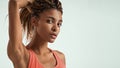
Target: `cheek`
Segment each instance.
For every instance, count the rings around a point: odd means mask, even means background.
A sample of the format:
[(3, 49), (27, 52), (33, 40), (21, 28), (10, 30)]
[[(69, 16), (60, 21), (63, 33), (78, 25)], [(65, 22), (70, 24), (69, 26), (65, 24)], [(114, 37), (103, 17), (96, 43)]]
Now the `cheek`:
[(51, 27), (43, 24), (41, 24), (37, 27), (37, 31), (40, 35), (41, 34), (45, 35), (49, 33), (51, 29)]

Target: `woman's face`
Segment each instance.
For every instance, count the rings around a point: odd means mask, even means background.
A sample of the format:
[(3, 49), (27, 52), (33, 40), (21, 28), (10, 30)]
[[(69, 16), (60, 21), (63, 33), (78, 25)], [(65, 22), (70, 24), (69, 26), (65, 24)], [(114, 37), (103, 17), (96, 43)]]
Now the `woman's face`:
[(62, 16), (61, 12), (55, 9), (51, 9), (47, 10), (40, 14), (40, 17), (38, 22), (36, 26), (36, 31), (39, 38), (41, 40), (52, 43), (53, 41), (54, 43), (54, 41), (58, 35), (60, 31), (60, 28), (62, 24)]

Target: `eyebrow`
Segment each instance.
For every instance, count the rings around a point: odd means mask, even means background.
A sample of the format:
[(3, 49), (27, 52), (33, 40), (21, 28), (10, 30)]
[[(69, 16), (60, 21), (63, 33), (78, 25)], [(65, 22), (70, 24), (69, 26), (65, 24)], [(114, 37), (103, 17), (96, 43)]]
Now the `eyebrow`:
[[(55, 18), (51, 16), (46, 17), (49, 18), (53, 20), (55, 20)], [(59, 19), (59, 22), (63, 22), (62, 18), (60, 21)]]

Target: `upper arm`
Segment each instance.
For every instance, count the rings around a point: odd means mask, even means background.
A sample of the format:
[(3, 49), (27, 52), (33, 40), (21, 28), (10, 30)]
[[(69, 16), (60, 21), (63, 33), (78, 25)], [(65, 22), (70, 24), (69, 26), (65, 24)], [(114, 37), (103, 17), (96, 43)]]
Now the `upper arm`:
[(19, 8), (17, 4), (18, 3), (12, 2), (10, 0), (9, 5), (9, 38), (10, 42), (12, 45), (13, 46), (19, 46), (15, 44), (23, 43), (22, 42), (22, 27), (20, 19), (19, 10)]
[(8, 43), (7, 52), (8, 56), (11, 60), (14, 64), (15, 63), (22, 60), (26, 62), (28, 62), (29, 58), (29, 52), (28, 51), (23, 44), (18, 44), (19, 47), (12, 47), (12, 45), (10, 41)]

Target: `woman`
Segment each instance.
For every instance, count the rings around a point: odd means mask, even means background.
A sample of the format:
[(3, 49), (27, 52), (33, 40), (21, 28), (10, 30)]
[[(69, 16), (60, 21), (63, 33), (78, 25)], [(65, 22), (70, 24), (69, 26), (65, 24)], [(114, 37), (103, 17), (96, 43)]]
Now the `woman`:
[[(14, 68), (65, 68), (65, 58), (64, 54), (58, 51), (49, 49), (48, 46), (48, 42), (53, 43), (58, 35), (60, 31), (60, 28), (62, 24), (62, 9), (61, 2), (58, 0), (28, 0), (30, 1), (24, 0), (9, 0), (9, 36), (8, 51), (8, 55), (11, 61), (13, 62)], [(27, 31), (27, 39), (30, 40), (29, 44), (25, 46), (22, 42), (22, 33), (23, 29), (26, 33)]]

